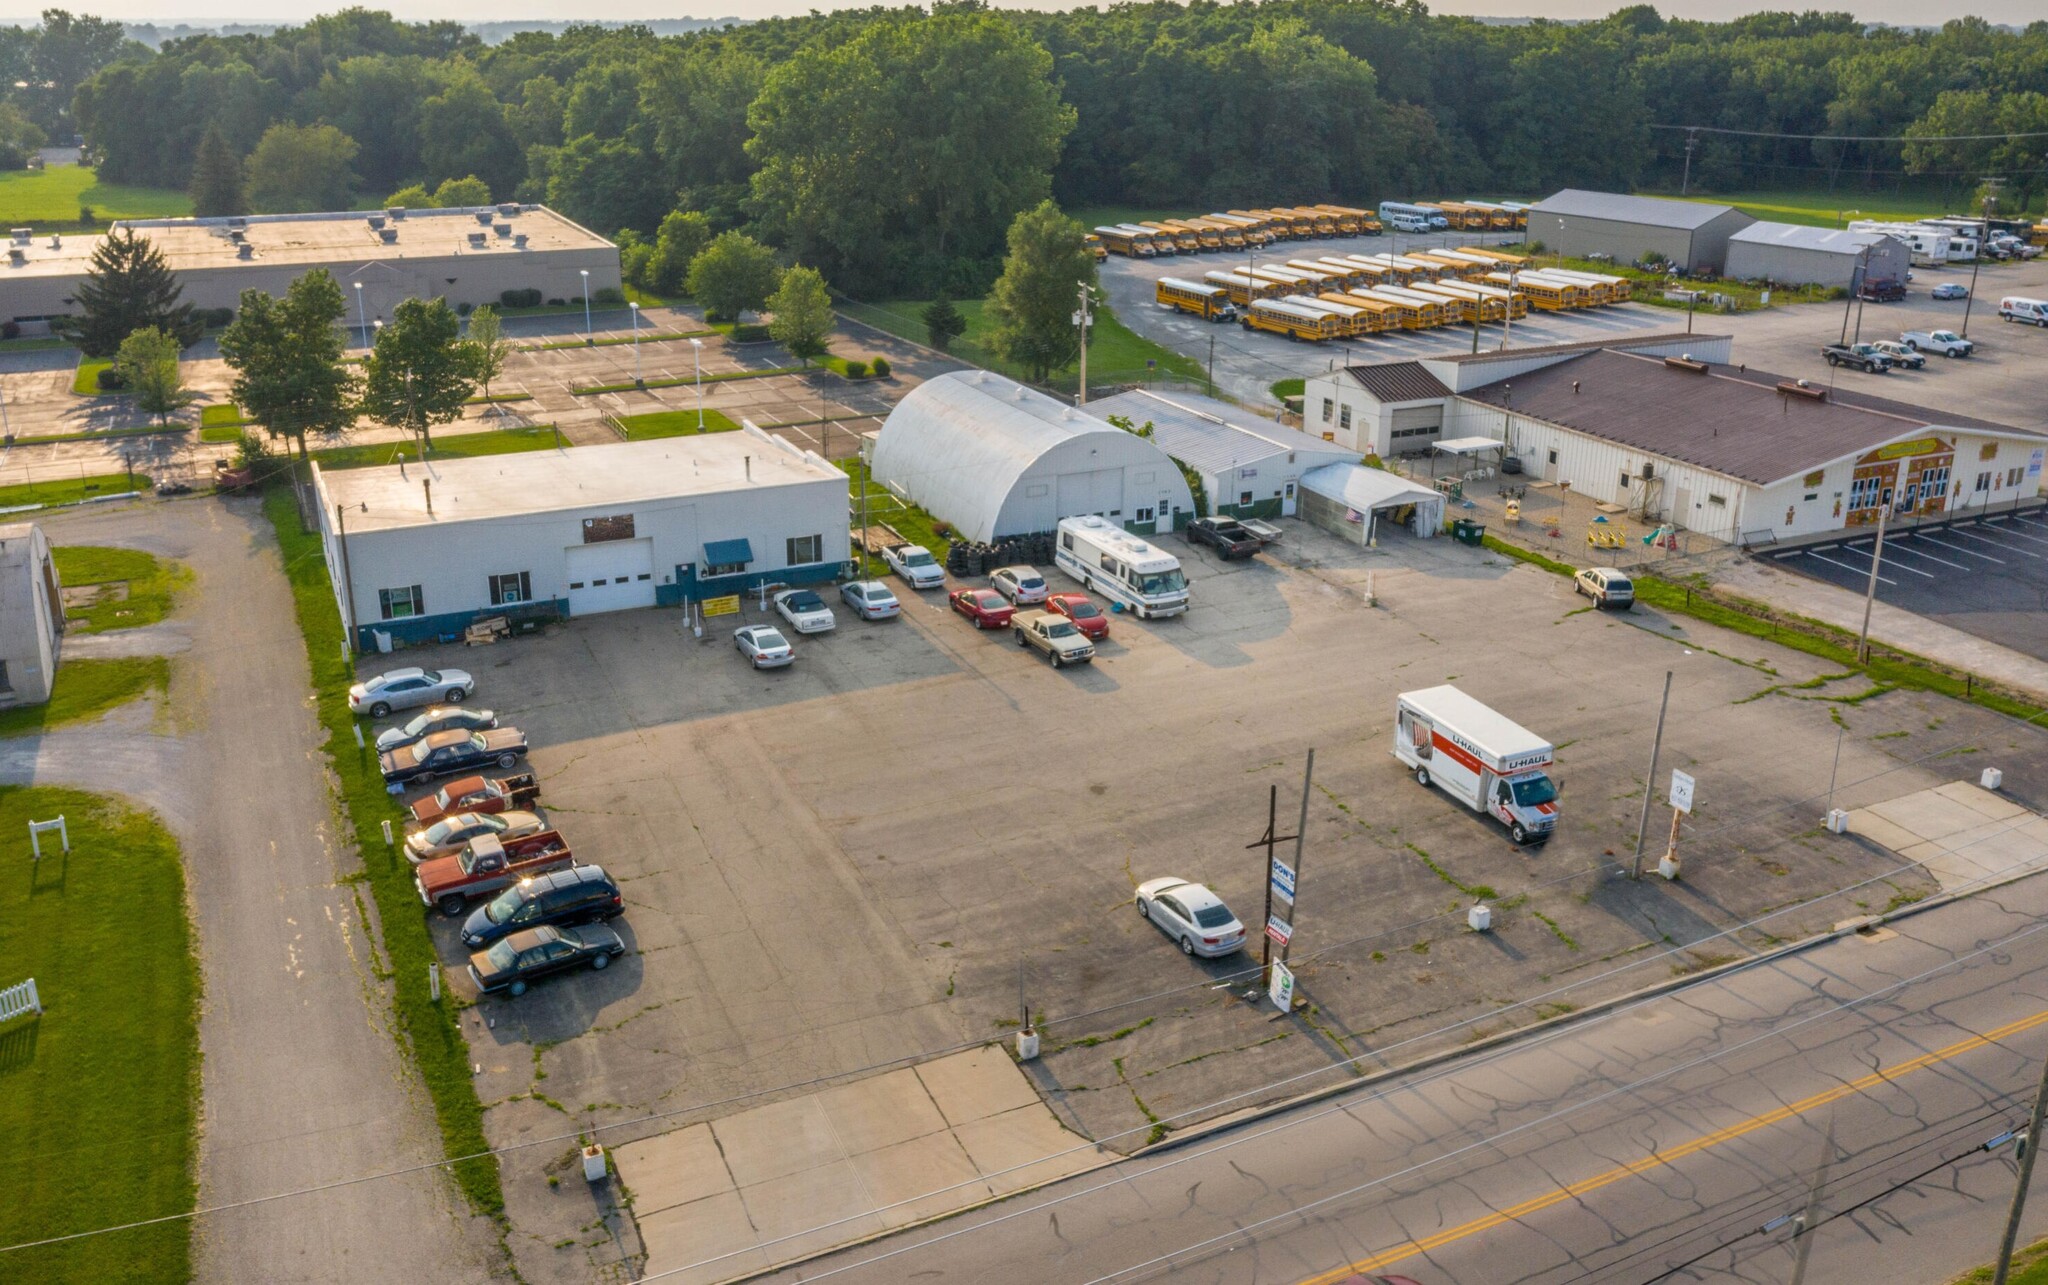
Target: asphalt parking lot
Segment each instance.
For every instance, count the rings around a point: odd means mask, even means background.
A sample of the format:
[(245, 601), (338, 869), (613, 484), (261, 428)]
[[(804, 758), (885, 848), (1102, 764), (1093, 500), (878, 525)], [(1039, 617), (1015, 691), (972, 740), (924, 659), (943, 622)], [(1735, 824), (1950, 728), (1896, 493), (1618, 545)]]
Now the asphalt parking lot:
[[(633, 952), (604, 973), (578, 972), (472, 1007), (466, 1019), (491, 1139), (501, 1146), (660, 1112), (674, 1115), (606, 1133), (611, 1143), (723, 1113), (744, 1096), (1003, 1034), (1020, 995), (1053, 1021), (1040, 1087), (1074, 1125), (1129, 1143), (1146, 1110), (1170, 1114), (1293, 1072), (1312, 1072), (1599, 963), (1696, 941), (1758, 912), (1873, 877), (1875, 905), (1932, 887), (1888, 857), (1779, 814), (1825, 790), (1839, 734), (1844, 804), (1889, 797), (1972, 772), (1970, 756), (1924, 769), (1898, 765), (1936, 748), (2012, 762), (2040, 746), (1972, 710), (1903, 694), (1864, 699), (1807, 657), (1672, 621), (1594, 613), (1560, 579), (1448, 541), (1398, 538), (1365, 552), (1289, 521), (1283, 545), (1229, 565), (1181, 547), (1199, 605), (1173, 622), (1117, 621), (1095, 664), (1057, 672), (999, 632), (978, 633), (928, 591), (894, 622), (841, 621), (833, 634), (798, 639), (793, 669), (755, 674), (737, 658), (725, 617), (700, 642), (671, 610), (590, 617), (487, 649), (420, 649), (405, 661), (471, 668), (478, 700), (529, 735), (547, 809), (580, 854), (620, 879), (629, 907), (618, 927)], [(1315, 1015), (1292, 1033), (1220, 990), (1245, 960), (1191, 961), (1131, 911), (1134, 884), (1166, 873), (1207, 882), (1255, 923), (1268, 784), (1293, 809), (1306, 748), (1318, 749), (1296, 952)], [(1494, 823), (1415, 783), (1388, 755), (1394, 692), (1451, 680), (1556, 740), (1566, 824), (1548, 846), (1518, 850)], [(1686, 882), (1613, 885), (1591, 872), (1632, 848), (1658, 693), (1666, 669), (1677, 672), (1663, 761), (1701, 777)], [(541, 1184), (544, 1149), (508, 1157), (508, 1193), (527, 1279), (587, 1279), (590, 1263), (538, 1249), (590, 1221), (589, 1207)], [(1494, 934), (1465, 933), (1462, 909), (1477, 895), (1502, 907)], [(429, 916), (446, 963), (460, 965), (454, 922)], [(1856, 910), (1832, 902), (1812, 912), (1820, 927)]]
[[(2048, 508), (2037, 504), (2024, 510), (1969, 517), (1888, 533), (1878, 569), (1877, 596), (1882, 600), (2042, 659), (2048, 659)], [(1783, 552), (1758, 554), (1774, 564), (1861, 593), (1866, 591), (1876, 551), (1875, 530), (1865, 529), (1850, 538)]]

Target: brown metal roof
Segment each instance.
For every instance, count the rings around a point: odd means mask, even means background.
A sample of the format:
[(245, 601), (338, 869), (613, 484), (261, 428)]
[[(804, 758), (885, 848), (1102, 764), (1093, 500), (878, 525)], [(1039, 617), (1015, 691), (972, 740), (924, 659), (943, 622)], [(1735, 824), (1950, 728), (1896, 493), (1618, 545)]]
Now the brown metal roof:
[(1833, 393), (1823, 402), (1778, 393), (1781, 376), (1717, 364), (1704, 374), (1669, 367), (1662, 358), (1605, 349), (1468, 391), (1466, 398), (1753, 483), (1767, 485), (1932, 427), (1957, 427), (2033, 438), (2041, 434), (1969, 417), (1951, 415), (1854, 392)]
[(1424, 368), (1417, 360), (1348, 366), (1345, 371), (1380, 403), (1444, 398), (1451, 392), (1439, 379)]

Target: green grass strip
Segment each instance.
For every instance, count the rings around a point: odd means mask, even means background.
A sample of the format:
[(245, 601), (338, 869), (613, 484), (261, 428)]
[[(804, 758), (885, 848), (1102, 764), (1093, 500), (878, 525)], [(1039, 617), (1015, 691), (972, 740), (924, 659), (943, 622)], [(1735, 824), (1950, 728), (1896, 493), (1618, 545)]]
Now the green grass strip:
[(492, 394), (488, 397), (479, 395), (466, 399), (463, 405), (491, 405), (522, 402), (532, 400), (533, 394), (526, 392)]
[(140, 475), (133, 477), (125, 473), (111, 473), (72, 478), (63, 478), (0, 487), (0, 508), (37, 504), (53, 505), (70, 503), (100, 495), (111, 495), (148, 487), (147, 479)]
[[(703, 375), (700, 382), (707, 384), (794, 374), (801, 374), (822, 369), (818, 367), (778, 367)], [(570, 388), (571, 395), (582, 396), (640, 390), (643, 385), (629, 382)], [(643, 386), (648, 389), (693, 386), (700, 381), (694, 375), (689, 377), (676, 377), (647, 380)]]
[(167, 690), (169, 662), (164, 656), (111, 658), (81, 658), (60, 662), (50, 701), (40, 705), (15, 707), (0, 712), (0, 737), (38, 734), (52, 727), (94, 719), (149, 692)]
[[(553, 424), (477, 433), (447, 433), (434, 437), (431, 454), (434, 459), (467, 458), (570, 447), (571, 442), (558, 434)], [(408, 441), (328, 448), (312, 452), (312, 458), (327, 470), (384, 465), (394, 463), (401, 451), (408, 462), (419, 458), (416, 443)]]
[[(191, 1278), (189, 1213), (196, 1207), (195, 1132), (199, 1083), (198, 1008), (200, 984), (178, 846), (156, 818), (103, 796), (52, 787), (0, 787), (0, 833), (10, 834), (9, 877), (0, 881), (0, 983), (34, 978), (45, 1012), (0, 1024), (0, 1169), (14, 1176), (0, 1210), (0, 1243), (13, 1244), (163, 1217), (164, 1223), (6, 1254), (0, 1276), (16, 1281), (117, 1283), (176, 1282)], [(66, 822), (72, 851), (63, 854), (53, 834), (43, 836), (43, 860), (30, 861), (25, 824), (61, 815)]]
[(317, 533), (302, 533), (290, 488), (273, 486), (265, 495), (265, 510), (275, 529), (311, 671), (318, 720), (327, 734), (323, 747), (335, 770), (341, 811), (360, 842), (366, 881), (377, 904), (401, 1044), (412, 1056), (433, 1103), (446, 1155), (474, 1156), (449, 1166), (472, 1209), (501, 1216), (504, 1200), (497, 1160), (490, 1156), (482, 1127), (483, 1108), (474, 1086), (469, 1058), (452, 994), (436, 1004), (428, 995), (428, 965), (439, 963), (412, 882), (412, 868), (398, 851), (375, 842), (383, 820), (399, 821), (403, 814), (386, 790), (371, 750), (357, 748), (345, 695), (356, 674), (341, 653), (343, 630)]
[(19, 437), (15, 438), (14, 445), (19, 446), (80, 441), (115, 441), (136, 438), (187, 434), (192, 430), (190, 424), (175, 424), (123, 429), (114, 429)]
[(104, 591), (93, 604), (66, 610), (67, 631), (93, 633), (155, 624), (171, 613), (177, 590), (191, 581), (190, 569), (175, 560), (160, 558), (143, 550), (98, 546), (57, 546), (52, 552), (60, 580), (67, 589), (126, 582), (126, 595)]
[[(635, 441), (699, 434), (699, 413), (695, 410), (676, 410), (615, 417), (615, 421), (625, 432), (626, 440)], [(740, 425), (724, 413), (708, 408), (702, 412), (703, 433), (735, 432)]]
[[(607, 336), (549, 342), (521, 346), (517, 351), (528, 352), (541, 352), (624, 345), (636, 342), (631, 334)], [(716, 338), (720, 332), (710, 329), (642, 333), (637, 340), (641, 343), (660, 343), (682, 341), (694, 338)]]
[(72, 383), (72, 393), (81, 396), (95, 397), (105, 395), (123, 395), (118, 393), (103, 393), (98, 384), (99, 375), (112, 367), (113, 363), (110, 359), (83, 358), (75, 371)]

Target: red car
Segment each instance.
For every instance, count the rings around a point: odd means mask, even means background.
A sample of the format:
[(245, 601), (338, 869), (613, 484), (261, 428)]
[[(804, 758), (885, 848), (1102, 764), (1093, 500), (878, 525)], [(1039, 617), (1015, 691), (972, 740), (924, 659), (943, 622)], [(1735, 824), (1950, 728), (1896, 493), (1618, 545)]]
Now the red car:
[(1013, 605), (995, 590), (986, 588), (969, 588), (956, 591), (948, 598), (954, 610), (965, 616), (974, 623), (977, 629), (1004, 628), (1010, 625), (1015, 611)]
[(1109, 634), (1109, 621), (1107, 616), (1085, 593), (1059, 593), (1048, 596), (1045, 609), (1069, 618), (1086, 638), (1092, 641), (1105, 640)]

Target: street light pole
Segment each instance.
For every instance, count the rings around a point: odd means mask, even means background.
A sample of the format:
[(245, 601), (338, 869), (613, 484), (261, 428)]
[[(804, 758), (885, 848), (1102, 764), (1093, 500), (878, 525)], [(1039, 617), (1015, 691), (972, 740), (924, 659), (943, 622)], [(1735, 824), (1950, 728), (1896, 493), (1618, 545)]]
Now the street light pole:
[(631, 312), (636, 373), (636, 386), (644, 390), (644, 373), (642, 365), (638, 326), (641, 306), (635, 301), (628, 305)]
[(582, 286), (586, 316), (586, 345), (594, 344), (594, 335), (592, 324), (589, 283), (589, 269), (579, 269), (582, 280)]
[(698, 415), (698, 431), (701, 435), (705, 430), (701, 367), (702, 340), (693, 337), (690, 341), (693, 351), (693, 365), (695, 372)]
[(363, 293), (363, 283), (359, 281), (352, 282), (358, 303), (359, 321), (359, 329), (363, 343), (368, 346), (370, 342), (369, 328), (364, 308)]
[(1084, 281), (1077, 283), (1079, 304), (1078, 309), (1073, 315), (1073, 319), (1079, 330), (1079, 385), (1076, 405), (1085, 405), (1087, 400), (1087, 363), (1088, 333), (1093, 320), (1090, 312), (1091, 298), (1088, 284)]
[(2016, 1185), (1994, 1272), (1993, 1285), (2006, 1285), (2028, 1188), (2032, 1177), (2044, 1116), (2044, 1108), (2048, 1108), (2048, 1059), (2044, 1059), (2042, 1078), (2032, 1109), (2028, 1129), (2021, 1144), (2023, 1148)]

